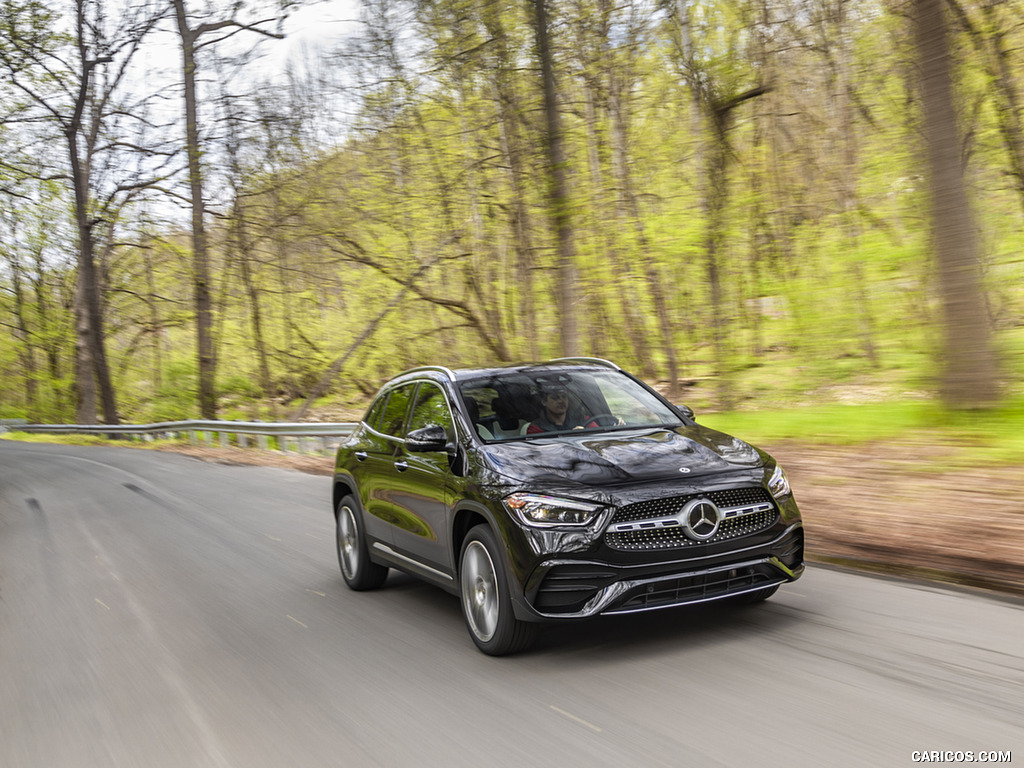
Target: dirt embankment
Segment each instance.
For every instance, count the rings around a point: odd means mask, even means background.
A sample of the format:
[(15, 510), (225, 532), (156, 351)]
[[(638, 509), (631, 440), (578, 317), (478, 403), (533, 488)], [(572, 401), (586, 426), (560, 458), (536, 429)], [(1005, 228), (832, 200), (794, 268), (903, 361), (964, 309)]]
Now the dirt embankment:
[(1024, 594), (1024, 467), (1012, 466), (939, 470), (928, 469), (942, 458), (935, 447), (910, 444), (881, 443), (853, 448), (827, 448), (792, 445), (777, 445), (770, 449), (786, 470), (805, 518), (810, 555), (881, 570)]
[[(867, 446), (827, 447), (786, 444), (767, 447), (785, 467), (805, 519), (809, 558), (876, 570), (993, 589), (1024, 596), (1024, 467), (995, 467), (934, 471), (926, 469), (942, 458), (935, 448), (899, 443), (878, 443)], [(329, 476), (334, 465), (330, 458), (248, 450), (182, 446), (170, 450), (221, 463), (286, 467)]]

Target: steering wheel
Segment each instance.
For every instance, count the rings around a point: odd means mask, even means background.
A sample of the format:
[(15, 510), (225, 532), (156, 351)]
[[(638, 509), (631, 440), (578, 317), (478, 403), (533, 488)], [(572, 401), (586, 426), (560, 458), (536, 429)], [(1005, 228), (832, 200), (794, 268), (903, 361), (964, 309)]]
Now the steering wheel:
[(622, 425), (622, 420), (609, 412), (600, 412), (586, 417), (586, 423), (596, 422), (600, 426), (618, 426)]

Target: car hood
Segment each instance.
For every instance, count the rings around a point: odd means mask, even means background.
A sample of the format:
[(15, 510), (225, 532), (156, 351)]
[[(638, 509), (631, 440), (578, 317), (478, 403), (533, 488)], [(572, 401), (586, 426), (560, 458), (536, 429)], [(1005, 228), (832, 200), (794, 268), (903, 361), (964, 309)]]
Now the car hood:
[(729, 435), (697, 425), (689, 425), (672, 429), (664, 428), (593, 433), (583, 432), (554, 437), (489, 444), (482, 449), (491, 469), (506, 478), (517, 482), (563, 485), (603, 486), (657, 480), (690, 480), (704, 475), (763, 466), (767, 456), (751, 445)]

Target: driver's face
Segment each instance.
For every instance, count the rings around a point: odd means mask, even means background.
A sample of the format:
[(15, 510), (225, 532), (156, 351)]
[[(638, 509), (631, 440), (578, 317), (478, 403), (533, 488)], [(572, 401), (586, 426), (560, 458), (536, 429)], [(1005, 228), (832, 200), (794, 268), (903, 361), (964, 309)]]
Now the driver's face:
[(543, 399), (543, 405), (549, 414), (557, 416), (564, 416), (568, 409), (569, 401), (567, 392), (563, 390), (547, 393)]

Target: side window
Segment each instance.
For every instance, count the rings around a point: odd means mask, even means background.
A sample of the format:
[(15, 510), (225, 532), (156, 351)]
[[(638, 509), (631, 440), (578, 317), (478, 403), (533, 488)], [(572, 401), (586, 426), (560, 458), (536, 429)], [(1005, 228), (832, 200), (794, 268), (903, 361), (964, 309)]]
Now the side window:
[(392, 390), (384, 407), (381, 421), (377, 429), (385, 434), (395, 436), (401, 436), (402, 428), (414, 385), (406, 385), (399, 388)]
[(387, 401), (387, 394), (377, 398), (371, 405), (363, 419), (364, 423), (372, 428), (377, 429), (384, 406)]
[(444, 427), (450, 440), (454, 438), (454, 431), (450, 407), (445, 393), (438, 385), (424, 381), (419, 388), (410, 420), (408, 431), (431, 425), (438, 425)]

